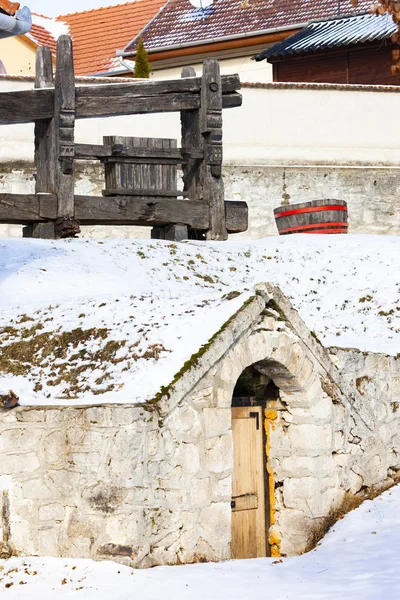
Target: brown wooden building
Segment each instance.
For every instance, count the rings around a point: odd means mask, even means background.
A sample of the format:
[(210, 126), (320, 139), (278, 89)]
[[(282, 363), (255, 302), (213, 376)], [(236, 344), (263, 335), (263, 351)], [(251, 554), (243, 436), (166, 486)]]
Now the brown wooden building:
[(273, 65), (273, 77), (275, 82), (304, 82), (379, 85), (400, 85), (400, 76), (391, 73), (393, 47), (399, 47), (391, 42), (391, 37), (397, 28), (389, 15), (379, 16), (365, 14), (356, 16), (338, 18), (312, 22), (300, 32), (273, 46), (255, 57), (257, 61), (265, 59)]

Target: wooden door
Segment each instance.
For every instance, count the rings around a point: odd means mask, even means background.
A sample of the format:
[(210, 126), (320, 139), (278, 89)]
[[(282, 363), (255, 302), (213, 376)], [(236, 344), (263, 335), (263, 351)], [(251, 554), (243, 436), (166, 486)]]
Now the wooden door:
[(263, 438), (263, 427), (262, 408), (258, 406), (248, 407), (232, 408), (232, 425), (234, 448), (234, 465), (232, 491), (232, 530), (231, 557), (235, 559), (263, 557), (267, 556), (267, 530), (265, 496), (265, 462)]

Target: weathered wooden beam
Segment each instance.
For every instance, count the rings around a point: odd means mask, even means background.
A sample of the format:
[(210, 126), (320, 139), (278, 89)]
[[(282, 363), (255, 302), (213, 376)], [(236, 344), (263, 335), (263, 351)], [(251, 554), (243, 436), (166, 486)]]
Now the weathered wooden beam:
[(50, 220), (55, 220), (57, 216), (57, 196), (50, 194), (0, 194), (0, 223), (11, 224), (17, 224), (28, 225), (37, 222), (44, 222)]
[(58, 38), (57, 45), (57, 64), (55, 81), (54, 114), (56, 133), (55, 149), (56, 153), (56, 184), (58, 200), (58, 206), (56, 230), (57, 237), (70, 237), (79, 231), (79, 226), (74, 219), (74, 160), (75, 148), (74, 139), (76, 95), (74, 69), (72, 41), (69, 35), (63, 35)]
[[(82, 224), (90, 225), (94, 224), (160, 226), (178, 223), (184, 223), (195, 229), (206, 231), (209, 227), (209, 214), (207, 205), (201, 202), (165, 198), (111, 197), (75, 196), (75, 214)], [(44, 222), (57, 219), (56, 196), (51, 194), (0, 194), (0, 222), (8, 224), (28, 224), (34, 222)], [(225, 201), (227, 228), (230, 233), (236, 233), (247, 230), (248, 223), (248, 210), (246, 202), (237, 202)]]
[[(56, 172), (55, 138), (55, 125), (54, 118), (37, 121), (35, 123), (34, 137), (35, 149), (35, 165), (36, 173), (35, 190), (36, 194), (41, 193), (56, 193), (56, 184), (55, 180)], [(39, 89), (52, 87), (54, 86), (53, 73), (53, 63), (52, 54), (49, 48), (45, 47), (39, 47), (36, 54), (35, 88)], [(46, 239), (55, 238), (55, 227), (53, 222), (46, 223), (33, 223), (25, 228), (23, 233), (24, 237), (42, 238)]]
[(7, 124), (29, 123), (38, 120), (51, 118), (54, 113), (54, 89), (37, 89), (35, 90), (27, 90), (4, 92), (0, 92), (0, 125)]
[(222, 87), (219, 63), (217, 59), (210, 58), (205, 60), (203, 64), (200, 117), (200, 129), (205, 154), (205, 158), (202, 164), (202, 189), (204, 201), (208, 204), (210, 213), (210, 227), (205, 237), (210, 240), (226, 240), (228, 236), (225, 220), (224, 195), (224, 185), (222, 177)]
[[(201, 146), (202, 141), (200, 132), (199, 119), (199, 111), (187, 111), (181, 111), (181, 142), (183, 151), (193, 159), (183, 166), (183, 176), (184, 190), (192, 201), (203, 196), (199, 189), (200, 183), (200, 165), (193, 155), (194, 148), (201, 148), (201, 158), (204, 158), (204, 150)], [(196, 77), (196, 73), (193, 67), (186, 67), (182, 70), (181, 79)]]
[[(129, 99), (149, 97), (158, 97), (164, 95), (189, 93), (193, 95), (200, 94), (201, 88), (201, 77), (194, 77), (190, 76), (190, 78), (166, 80), (153, 80), (112, 84), (90, 85), (77, 87), (77, 100), (89, 99), (95, 97), (102, 98), (111, 98), (124, 97)], [(221, 76), (222, 94), (227, 94), (238, 91), (241, 86), (239, 75), (235, 74)]]
[(110, 159), (119, 162), (123, 162), (125, 158), (127, 161), (150, 164), (152, 163), (161, 164), (180, 164), (188, 162), (191, 158), (198, 159), (203, 158), (204, 154), (202, 149), (193, 149), (190, 153), (182, 148), (137, 148), (133, 149), (125, 147), (114, 147), (103, 145), (79, 144), (75, 144), (75, 159), (87, 160)]
[[(81, 224), (88, 225), (100, 224), (123, 225), (160, 226), (179, 223), (187, 225), (194, 229), (207, 231), (210, 226), (209, 208), (205, 203), (186, 200), (177, 200), (170, 198), (159, 198), (119, 196), (113, 197), (75, 196), (75, 215)], [(248, 224), (248, 211), (247, 204), (243, 202), (234, 202), (226, 201), (225, 205), (226, 219), (228, 232), (233, 233), (246, 231)]]
[[(181, 93), (173, 93), (156, 97), (132, 97), (123, 89), (123, 95), (111, 96), (104, 92), (104, 88), (109, 86), (88, 86), (93, 92), (84, 97), (80, 92), (89, 88), (77, 88), (76, 109), (76, 118), (85, 118), (129, 115), (162, 112), (171, 112), (185, 110), (195, 110), (200, 108), (200, 94), (187, 92)], [(54, 114), (54, 89), (35, 89), (0, 93), (0, 125), (11, 124), (20, 124), (32, 122), (39, 120), (52, 118)], [(223, 95), (222, 103), (224, 108), (232, 108), (241, 106), (242, 98), (239, 93), (233, 92)]]

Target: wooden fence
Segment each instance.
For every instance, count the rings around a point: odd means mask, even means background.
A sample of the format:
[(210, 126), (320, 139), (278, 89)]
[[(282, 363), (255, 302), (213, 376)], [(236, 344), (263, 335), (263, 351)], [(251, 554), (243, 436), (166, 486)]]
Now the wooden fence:
[[(80, 232), (80, 225), (136, 225), (153, 227), (152, 237), (171, 239), (203, 236), (211, 240), (225, 240), (228, 234), (247, 230), (248, 206), (243, 202), (225, 202), (222, 174), (222, 109), (241, 106), (240, 81), (237, 75), (220, 76), (218, 60), (208, 58), (204, 63), (203, 77), (198, 78), (192, 68), (184, 68), (181, 79), (166, 81), (147, 81), (75, 87), (72, 45), (70, 36), (60, 36), (57, 46), (57, 66), (54, 80), (51, 51), (44, 46), (37, 52), (35, 89), (0, 93), (0, 124), (35, 122), (35, 154), (36, 180), (35, 195), (0, 194), (0, 223), (13, 223), (26, 225), (24, 232), (25, 237), (53, 238), (70, 237)], [(177, 147), (176, 141), (150, 138), (104, 138), (103, 145), (76, 144), (74, 138), (75, 119), (101, 117), (179, 111), (181, 115), (181, 148)], [(106, 187), (101, 197), (74, 195), (74, 165), (76, 160), (99, 160), (104, 163)], [(183, 167), (183, 192), (177, 192), (177, 165)]]

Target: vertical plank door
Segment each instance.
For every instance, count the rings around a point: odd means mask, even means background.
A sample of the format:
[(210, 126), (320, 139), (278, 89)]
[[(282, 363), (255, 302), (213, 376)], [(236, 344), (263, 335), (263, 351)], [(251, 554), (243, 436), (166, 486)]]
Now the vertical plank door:
[(234, 466), (232, 490), (232, 530), (231, 557), (237, 559), (263, 557), (267, 556), (267, 543), (265, 497), (265, 464), (264, 453), (262, 408), (258, 406), (248, 407), (232, 408), (232, 427), (234, 447)]

